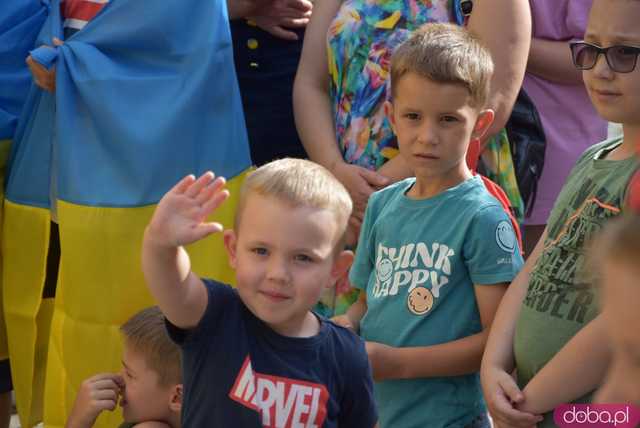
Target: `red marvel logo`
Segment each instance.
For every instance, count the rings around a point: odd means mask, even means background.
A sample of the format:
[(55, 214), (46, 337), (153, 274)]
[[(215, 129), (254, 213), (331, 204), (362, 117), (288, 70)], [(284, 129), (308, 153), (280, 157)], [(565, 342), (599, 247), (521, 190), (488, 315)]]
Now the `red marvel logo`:
[(257, 411), (261, 414), (263, 427), (268, 428), (317, 428), (323, 425), (327, 413), (326, 405), (328, 398), (328, 392), (324, 385), (287, 378), (261, 374), (253, 371), (249, 357), (247, 356), (230, 392), (229, 397), (245, 406)]

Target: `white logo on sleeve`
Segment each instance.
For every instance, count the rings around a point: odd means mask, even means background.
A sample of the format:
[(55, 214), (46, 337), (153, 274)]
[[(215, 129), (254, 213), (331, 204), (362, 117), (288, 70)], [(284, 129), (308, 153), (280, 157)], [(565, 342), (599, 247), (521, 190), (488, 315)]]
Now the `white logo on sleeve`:
[(510, 253), (514, 253), (516, 246), (516, 238), (511, 224), (509, 221), (503, 220), (497, 226), (495, 234), (497, 245), (503, 250)]

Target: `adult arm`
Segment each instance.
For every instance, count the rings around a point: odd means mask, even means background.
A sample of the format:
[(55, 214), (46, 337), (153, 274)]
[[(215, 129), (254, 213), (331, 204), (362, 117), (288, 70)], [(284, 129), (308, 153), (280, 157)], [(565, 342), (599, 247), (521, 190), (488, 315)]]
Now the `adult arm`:
[(377, 173), (355, 165), (349, 165), (344, 160), (336, 139), (329, 89), (329, 80), (327, 48), (327, 31), (341, 4), (339, 0), (323, 0), (316, 4), (310, 21), (306, 29), (304, 42), (298, 69), (294, 83), (293, 96), (295, 123), (302, 143), (310, 159), (322, 165), (331, 171), (348, 190), (354, 203), (354, 215), (358, 218), (362, 218), (370, 194), (379, 188), (389, 184), (389, 180)]
[(340, 0), (323, 0), (316, 4), (314, 12), (306, 30), (304, 42), (293, 90), (293, 100), (296, 126), (302, 142), (311, 160), (315, 161), (330, 170), (343, 161), (335, 135), (331, 104), (329, 93), (329, 82), (327, 48), (326, 43), (327, 31), (340, 7)]
[(522, 304), (527, 292), (530, 274), (535, 264), (542, 252), (547, 233), (546, 229), (524, 266), (507, 290), (496, 313), (492, 328), (487, 341), (481, 367), (481, 377), (484, 394), (490, 412), (494, 419), (506, 426), (512, 425), (517, 426), (530, 427), (541, 419), (535, 415), (515, 409), (512, 403), (522, 403), (524, 396), (511, 376), (515, 366), (513, 348), (516, 323), (521, 309)]
[(377, 343), (368, 342), (367, 347), (374, 374), (375, 380), (398, 379), (406, 379), (428, 377), (455, 376), (478, 372), (489, 329), (493, 320), (497, 308), (506, 288), (506, 284), (494, 284), (492, 285), (475, 285), (474, 289), (483, 328), (482, 332), (473, 335), (449, 342), (432, 346), (395, 348)]
[(478, 36), (489, 50), (495, 63), (495, 70), (491, 83), (491, 90), (489, 102), (487, 107), (495, 111), (496, 117), (485, 137), (493, 136), (504, 127), (511, 113), (512, 108), (523, 81), (531, 39), (531, 15), (528, 0), (481, 0), (475, 2), (473, 11), (469, 23), (469, 30)]
[(542, 413), (551, 411), (560, 404), (573, 401), (594, 390), (603, 383), (611, 358), (611, 350), (608, 338), (606, 323), (603, 316), (599, 315), (584, 327), (532, 378), (524, 389), (525, 400), (518, 408), (531, 413)]
[(566, 41), (554, 41), (537, 38), (533, 38), (529, 55), (527, 66), (527, 72), (555, 83), (570, 85), (583, 85), (582, 71), (577, 70), (573, 63), (568, 42)]

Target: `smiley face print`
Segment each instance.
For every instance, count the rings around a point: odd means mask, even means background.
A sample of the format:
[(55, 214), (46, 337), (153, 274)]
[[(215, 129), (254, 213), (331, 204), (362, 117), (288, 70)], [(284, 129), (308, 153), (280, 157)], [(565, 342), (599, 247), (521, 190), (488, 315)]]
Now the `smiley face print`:
[(434, 298), (430, 290), (424, 287), (416, 287), (408, 294), (407, 303), (407, 307), (413, 314), (418, 315), (423, 315), (430, 311), (433, 306)]
[(377, 277), (380, 282), (384, 282), (390, 279), (393, 272), (393, 265), (390, 260), (385, 258), (386, 259), (382, 259), (377, 263), (376, 270)]
[(509, 253), (514, 253), (516, 246), (516, 237), (512, 227), (511, 223), (507, 221), (501, 221), (498, 225), (496, 229), (495, 235), (496, 241), (499, 247), (503, 250)]

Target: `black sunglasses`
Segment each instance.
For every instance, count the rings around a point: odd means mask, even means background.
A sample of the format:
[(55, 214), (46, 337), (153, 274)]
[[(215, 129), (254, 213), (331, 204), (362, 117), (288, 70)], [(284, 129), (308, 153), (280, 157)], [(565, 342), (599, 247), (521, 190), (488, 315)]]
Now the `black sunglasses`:
[(635, 69), (638, 56), (640, 53), (640, 47), (623, 45), (618, 45), (602, 48), (596, 45), (582, 41), (570, 43), (570, 47), (574, 64), (579, 70), (588, 70), (594, 68), (601, 53), (605, 56), (607, 63), (611, 70), (618, 73), (630, 73)]

